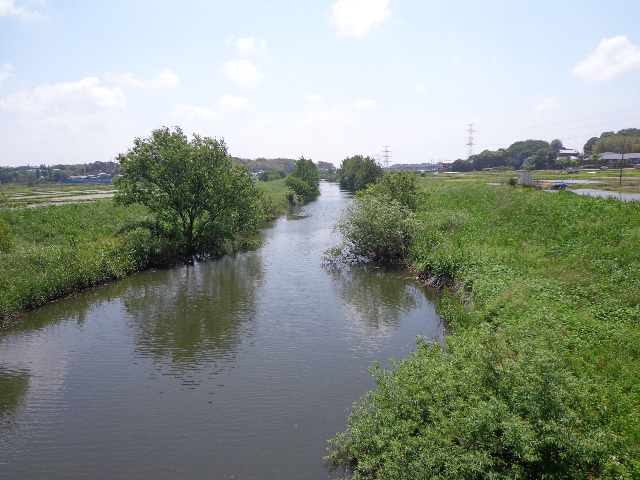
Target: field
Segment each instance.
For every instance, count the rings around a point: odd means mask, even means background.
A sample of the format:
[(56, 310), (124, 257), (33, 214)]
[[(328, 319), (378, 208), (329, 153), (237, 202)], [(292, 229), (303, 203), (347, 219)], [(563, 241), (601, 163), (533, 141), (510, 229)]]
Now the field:
[[(577, 173), (570, 174), (563, 170), (536, 170), (533, 174), (534, 186), (542, 188), (549, 188), (557, 181), (578, 181), (591, 183), (570, 183), (568, 189), (593, 188), (632, 193), (640, 193), (640, 169), (630, 168), (623, 169), (622, 176), (622, 182), (620, 182), (620, 169), (610, 168), (605, 170), (584, 169)], [(493, 172), (447, 173), (437, 175), (446, 178), (463, 180), (485, 180), (486, 182), (501, 183), (506, 184), (509, 178), (517, 178), (517, 171), (497, 171)]]
[(102, 198), (109, 198), (113, 196), (114, 188), (112, 184), (97, 183), (93, 184), (73, 183), (54, 183), (48, 184), (44, 183), (37, 186), (30, 186), (19, 184), (8, 184), (0, 186), (0, 193), (9, 196), (8, 200), (13, 203), (19, 205), (38, 205), (90, 201)]

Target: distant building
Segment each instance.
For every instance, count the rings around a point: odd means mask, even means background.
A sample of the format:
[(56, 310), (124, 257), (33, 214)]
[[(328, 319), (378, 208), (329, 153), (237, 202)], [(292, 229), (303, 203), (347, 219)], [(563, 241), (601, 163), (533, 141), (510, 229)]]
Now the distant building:
[(578, 150), (574, 149), (569, 149), (563, 148), (558, 151), (558, 157), (562, 158), (571, 157), (578, 157), (580, 156), (580, 152)]
[[(621, 154), (610, 152), (606, 152), (602, 154), (602, 159), (609, 164), (617, 164), (623, 157), (623, 155)], [(625, 163), (634, 164), (640, 162), (640, 153), (625, 153), (624, 158)]]

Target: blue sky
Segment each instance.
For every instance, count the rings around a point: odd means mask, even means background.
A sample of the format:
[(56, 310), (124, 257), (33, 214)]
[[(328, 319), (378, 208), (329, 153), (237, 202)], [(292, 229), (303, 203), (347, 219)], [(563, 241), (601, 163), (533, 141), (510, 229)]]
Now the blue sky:
[(344, 158), (359, 154), (379, 157), (387, 148), (391, 163), (414, 163), (467, 158), (469, 124), (473, 124), (473, 152), (499, 149), (521, 139), (561, 140), (566, 147), (580, 149), (589, 138), (604, 132), (640, 126), (640, 3), (636, 0), (535, 0), (438, 1), (418, 0), (225, 0), (0, 0), (0, 166), (69, 164), (112, 160), (132, 146), (134, 137), (147, 137), (154, 128), (179, 125), (185, 132), (225, 139), (231, 155), (246, 158), (307, 158), (339, 164)]

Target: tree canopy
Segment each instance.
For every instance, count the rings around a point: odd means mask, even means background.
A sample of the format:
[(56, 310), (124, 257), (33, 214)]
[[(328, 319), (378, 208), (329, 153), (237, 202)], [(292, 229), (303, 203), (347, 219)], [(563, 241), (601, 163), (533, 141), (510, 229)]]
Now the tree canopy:
[(379, 178), (383, 176), (384, 171), (380, 165), (373, 159), (369, 157), (365, 157), (357, 155), (343, 160), (340, 167), (337, 172), (340, 186), (347, 189), (357, 191), (363, 189), (369, 184), (375, 184)]
[(640, 152), (640, 132), (636, 135), (627, 135), (618, 133), (618, 134), (602, 137), (595, 142), (593, 149), (595, 153), (600, 153), (611, 152), (623, 154), (625, 153)]
[(308, 160), (302, 157), (296, 162), (293, 172), (286, 178), (285, 183), (297, 196), (306, 200), (312, 198), (320, 194), (319, 187), (319, 175), (317, 167), (312, 160)]
[(604, 132), (598, 137), (592, 137), (584, 144), (584, 151), (585, 155), (590, 155), (596, 153), (603, 153), (607, 152), (622, 153), (640, 152), (640, 129), (633, 128), (621, 129), (617, 133), (611, 132)]
[(125, 204), (140, 203), (156, 215), (159, 231), (177, 243), (178, 251), (186, 254), (207, 253), (218, 253), (225, 241), (233, 241), (244, 235), (255, 232), (258, 224), (264, 217), (258, 192), (247, 169), (241, 165), (233, 164), (223, 140), (195, 135), (190, 141), (178, 126), (173, 131), (165, 127), (152, 131), (151, 136), (144, 139), (136, 138), (131, 149), (117, 158), (121, 165), (121, 176), (115, 182), (117, 189), (115, 201)]
[(530, 140), (520, 141), (514, 143), (505, 149), (499, 149), (495, 151), (485, 150), (479, 154), (473, 155), (467, 160), (460, 159), (453, 162), (452, 167), (453, 171), (480, 171), (485, 168), (506, 167), (517, 169), (526, 167), (531, 168), (543, 168), (547, 165), (553, 167), (559, 149), (562, 148), (562, 142), (556, 139), (550, 143), (543, 140)]

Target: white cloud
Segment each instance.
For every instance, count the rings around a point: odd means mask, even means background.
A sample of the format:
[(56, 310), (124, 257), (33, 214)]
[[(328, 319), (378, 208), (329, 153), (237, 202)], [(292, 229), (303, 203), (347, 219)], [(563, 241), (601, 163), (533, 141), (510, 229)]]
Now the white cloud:
[(7, 16), (15, 16), (19, 18), (24, 21), (34, 21), (39, 20), (44, 18), (39, 12), (26, 10), (25, 8), (16, 6), (14, 0), (0, 0), (0, 17)]
[(542, 116), (552, 112), (556, 109), (559, 103), (556, 98), (548, 98), (539, 102), (533, 109), (532, 113), (537, 116)]
[(329, 126), (333, 128), (350, 122), (351, 120), (345, 110), (339, 106), (334, 106), (330, 108), (316, 113), (310, 116), (301, 124), (300, 129), (302, 132), (309, 133), (321, 127)]
[(240, 59), (227, 62), (224, 64), (222, 70), (234, 83), (246, 88), (252, 88), (258, 85), (263, 80), (263, 76), (251, 62), (245, 59)]
[(68, 114), (75, 112), (92, 112), (98, 110), (123, 110), (126, 106), (126, 97), (120, 88), (111, 88), (99, 86), (99, 79), (94, 77), (88, 77), (76, 82), (63, 82), (52, 85), (37, 87), (32, 91), (20, 91), (4, 99), (0, 99), (0, 109), (19, 113), (23, 115), (35, 115), (42, 114), (53, 115), (61, 113)]
[(131, 73), (124, 73), (116, 74), (110, 73), (106, 74), (106, 79), (120, 84), (126, 86), (143, 89), (154, 88), (170, 89), (178, 87), (180, 83), (179, 79), (175, 73), (168, 69), (162, 69), (154, 75), (153, 79), (147, 80), (137, 78)]
[(257, 41), (252, 37), (246, 38), (239, 38), (236, 42), (236, 47), (241, 55), (252, 55), (258, 52), (265, 51), (266, 49), (266, 40), (264, 39)]
[(387, 21), (391, 15), (391, 10), (388, 8), (389, 0), (340, 0), (332, 5), (333, 14), (331, 18), (332, 22), (337, 26), (341, 34), (348, 36), (359, 37), (378, 25)]
[(359, 101), (354, 104), (357, 108), (362, 109), (366, 109), (371, 108), (376, 106), (377, 104), (376, 100), (372, 99), (364, 99)]
[(0, 82), (1, 82), (7, 79), (12, 75), (13, 67), (12, 65), (8, 63), (4, 63), (1, 70), (0, 71)]
[(422, 94), (426, 93), (426, 87), (422, 85), (416, 87), (416, 91), (418, 94)]
[(229, 111), (238, 111), (246, 109), (251, 106), (251, 102), (247, 99), (242, 97), (230, 95), (225, 95), (220, 97), (218, 102), (220, 107), (224, 110)]
[(318, 106), (322, 105), (322, 96), (316, 93), (307, 93), (309, 94), (304, 94), (302, 95), (305, 100), (311, 105), (314, 106)]
[(218, 114), (213, 111), (199, 107), (184, 104), (180, 104), (175, 107), (171, 115), (178, 117), (206, 120), (215, 120), (218, 118)]
[(634, 45), (624, 36), (619, 36), (608, 39), (603, 39), (594, 52), (590, 54), (587, 58), (573, 67), (572, 74), (584, 81), (588, 83), (596, 83), (609, 81), (629, 70), (640, 68), (640, 46)]

